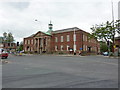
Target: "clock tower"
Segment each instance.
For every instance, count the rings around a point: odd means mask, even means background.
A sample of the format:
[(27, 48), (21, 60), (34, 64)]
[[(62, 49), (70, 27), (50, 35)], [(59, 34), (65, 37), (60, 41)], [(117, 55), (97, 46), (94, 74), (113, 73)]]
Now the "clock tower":
[(48, 31), (46, 33), (51, 35), (51, 33), (53, 30), (53, 25), (50, 20), (50, 23), (48, 25)]

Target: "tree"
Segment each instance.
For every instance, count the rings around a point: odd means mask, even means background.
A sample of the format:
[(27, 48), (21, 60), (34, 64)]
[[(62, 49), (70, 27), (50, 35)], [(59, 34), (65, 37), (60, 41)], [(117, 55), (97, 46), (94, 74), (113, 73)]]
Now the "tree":
[[(101, 53), (104, 52), (108, 51), (108, 46), (106, 42), (102, 41), (100, 41), (100, 51)], [(110, 51), (112, 51), (112, 44), (110, 44)], [(111, 43), (111, 42), (110, 41), (110, 43)]]
[(8, 33), (7, 41), (10, 43), (12, 43), (14, 41), (14, 37), (13, 37), (12, 33)]
[(14, 38), (11, 32), (8, 33), (4, 32), (3, 35), (3, 42), (6, 43), (13, 43), (14, 42)]
[(94, 37), (100, 40), (104, 40), (107, 44), (108, 41), (111, 41), (113, 46), (114, 46), (114, 40), (115, 42), (114, 38), (115, 40), (115, 36), (118, 32), (120, 35), (120, 29), (118, 28), (120, 24), (120, 20), (116, 20), (114, 23), (113, 21), (111, 22), (107, 21), (104, 25), (104, 23), (97, 25), (97, 24), (92, 27), (91, 30), (92, 30), (91, 37)]
[(102, 41), (100, 41), (100, 52), (104, 52), (108, 51), (108, 47), (106, 43)]
[(22, 51), (23, 49), (23, 42), (21, 42), (18, 48), (18, 51)]

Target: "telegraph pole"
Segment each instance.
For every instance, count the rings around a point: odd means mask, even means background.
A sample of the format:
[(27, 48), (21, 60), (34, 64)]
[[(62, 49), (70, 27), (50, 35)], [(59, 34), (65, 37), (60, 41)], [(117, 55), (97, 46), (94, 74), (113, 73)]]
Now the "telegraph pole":
[(113, 54), (114, 52), (114, 47), (115, 39), (115, 35), (114, 22), (114, 12), (113, 5), (113, 1), (111, 1), (112, 9), (112, 15), (113, 27), (113, 31), (112, 29), (113, 33), (112, 31), (113, 35)]

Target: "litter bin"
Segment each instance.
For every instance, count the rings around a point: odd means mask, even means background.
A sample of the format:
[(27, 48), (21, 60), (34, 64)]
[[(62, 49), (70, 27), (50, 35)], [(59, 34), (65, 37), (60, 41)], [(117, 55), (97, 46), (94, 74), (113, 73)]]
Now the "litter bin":
[(22, 53), (20, 51), (19, 55), (22, 56)]
[(75, 51), (74, 54), (75, 55), (76, 55)]

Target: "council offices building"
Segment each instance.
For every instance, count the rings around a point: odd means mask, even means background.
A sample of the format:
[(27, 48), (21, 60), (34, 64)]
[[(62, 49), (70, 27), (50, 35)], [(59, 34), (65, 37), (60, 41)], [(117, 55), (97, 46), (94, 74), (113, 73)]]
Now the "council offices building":
[(81, 51), (86, 52), (92, 53), (96, 53), (100, 52), (100, 47), (99, 43), (96, 39), (92, 38), (93, 39), (87, 39), (90, 37), (88, 37), (90, 33), (86, 32), (82, 30), (77, 27), (68, 28), (59, 30), (55, 30), (55, 31), (52, 30), (53, 24), (50, 23), (48, 26), (49, 26), (49, 30), (46, 32), (39, 31), (36, 33), (28, 37), (24, 38), (24, 44), (23, 42), (24, 50), (25, 52), (42, 53), (57, 53), (61, 52), (65, 53), (69, 53), (71, 49), (77, 53), (81, 50)]

